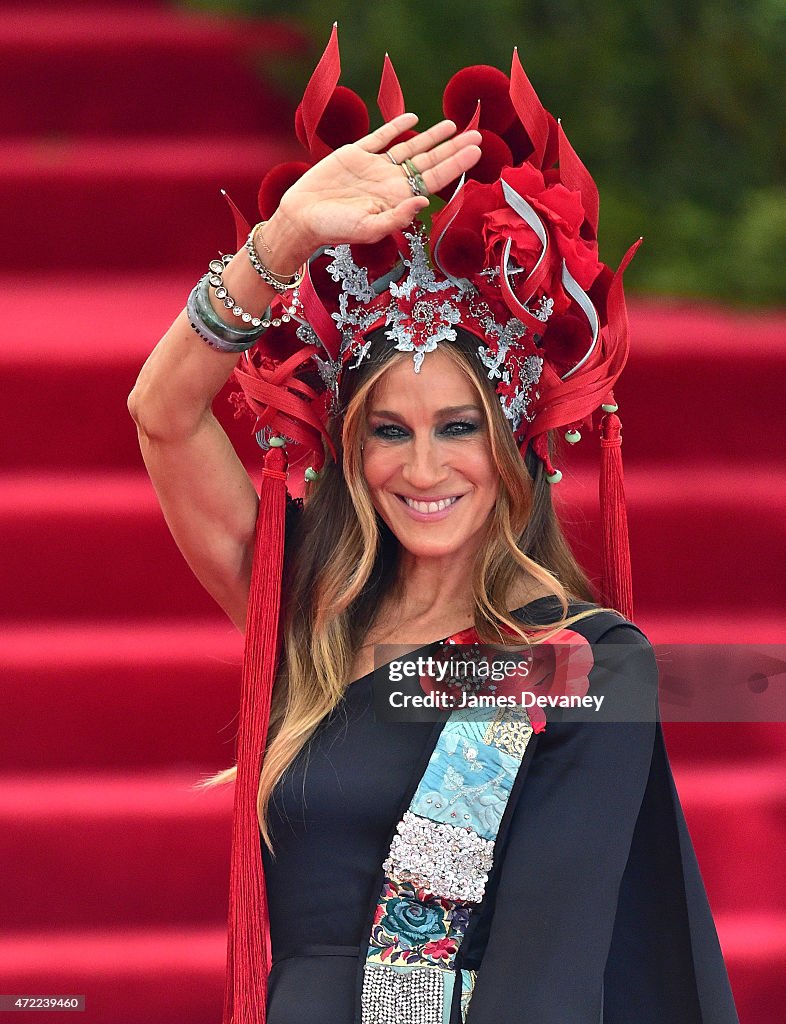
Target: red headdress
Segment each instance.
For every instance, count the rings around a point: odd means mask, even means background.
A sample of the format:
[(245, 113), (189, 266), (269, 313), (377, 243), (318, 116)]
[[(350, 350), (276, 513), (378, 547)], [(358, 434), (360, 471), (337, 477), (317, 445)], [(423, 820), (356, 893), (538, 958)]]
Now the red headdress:
[[(542, 107), (514, 52), (510, 77), (490, 66), (466, 67), (451, 78), (444, 92), (444, 112), (461, 128), (478, 127), (482, 136), (480, 161), (454, 186), (448, 202), (433, 218), (430, 239), (417, 227), (370, 246), (335, 245), (313, 254), (300, 287), (274, 301), (272, 326), (233, 372), (255, 417), (254, 431), (265, 454), (245, 644), (238, 744), (230, 892), (228, 963), (223, 1024), (263, 1023), (270, 945), (257, 813), (257, 792), (280, 644), (279, 626), (286, 490), (299, 497), (303, 478), (288, 476), (282, 438), (291, 463), (308, 464), (307, 480), (336, 452), (327, 431), (341, 375), (360, 365), (368, 350), (367, 334), (382, 326), (395, 349), (412, 352), (416, 372), (427, 352), (454, 338), (457, 324), (478, 338), (477, 353), (496, 389), (522, 457), (529, 445), (544, 464), (549, 483), (561, 479), (548, 454), (548, 430), (563, 428), (569, 441), (578, 440), (580, 428), (592, 429), (592, 414), (602, 410), (600, 495), (604, 537), (604, 601), (630, 618), (632, 594), (620, 447), (620, 425), (612, 392), (628, 356), (628, 323), (621, 277), (640, 242), (633, 244), (615, 273), (597, 259), (598, 194), (594, 181), (568, 141), (559, 123)], [(340, 68), (336, 28), (296, 111), (295, 128), (310, 161), (279, 165), (267, 174), (258, 193), (261, 218), (270, 217), (287, 188), (321, 157), (369, 132), (369, 114), (360, 96), (338, 84)], [(390, 60), (386, 57), (377, 100), (386, 121), (405, 111), (402, 93)], [(235, 208), (239, 248), (251, 228)], [(321, 387), (303, 381), (305, 364), (317, 369)]]

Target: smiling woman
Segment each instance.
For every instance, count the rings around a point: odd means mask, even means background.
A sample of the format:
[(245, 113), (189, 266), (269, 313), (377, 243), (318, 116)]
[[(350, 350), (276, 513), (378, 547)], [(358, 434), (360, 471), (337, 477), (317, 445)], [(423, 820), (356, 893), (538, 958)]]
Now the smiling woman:
[[(592, 588), (565, 541), (551, 502), (551, 489), (542, 466), (532, 452), (522, 461), (493, 387), (476, 356), (477, 339), (459, 327), (454, 340), (442, 343), (415, 372), (411, 356), (392, 347), (383, 328), (369, 334), (363, 364), (342, 379), (332, 437), (340, 458), (327, 462), (310, 490), (297, 535), (291, 537), (292, 558), (284, 570), (290, 582), (287, 605), (293, 609), (288, 647), (296, 651), (311, 642), (312, 623), (350, 601), (345, 636), (338, 631), (339, 616), (334, 616), (330, 659), (314, 670), (323, 685), (333, 681), (338, 699), (346, 684), (374, 668), (374, 647), (381, 643), (424, 644), (475, 626), (485, 640), (499, 640), (501, 627), (522, 631), (512, 610), (545, 595), (592, 601)], [(337, 670), (337, 650), (355, 653), (346, 669)], [(277, 719), (278, 699), (274, 690), (272, 721)], [(261, 793), (268, 783), (263, 769)], [(279, 679), (282, 696), (288, 684)]]
[[(738, 1024), (718, 942), (663, 746), (653, 648), (633, 621), (614, 388), (629, 348), (621, 273), (600, 263), (597, 250), (597, 190), (556, 121), (542, 108), (515, 55), (510, 77), (486, 65), (461, 70), (451, 79), (444, 97), (448, 118), (417, 135), (388, 58), (378, 98), (386, 123), (367, 135), (368, 113), (359, 97), (340, 86), (336, 29), (295, 117), (310, 162), (274, 168), (261, 184), (259, 224), (240, 224), (237, 254), (212, 259), (181, 314), (145, 362), (129, 401), (144, 458), (171, 532), (198, 577), (245, 634), (236, 764), (203, 783), (236, 782), (223, 1024), (495, 1024), (537, 1020), (543, 1024)], [(548, 722), (540, 707), (460, 708), (437, 721), (375, 720), (372, 688), (375, 645), (384, 640), (408, 647), (489, 644), (538, 652), (551, 701)], [(556, 428), (574, 442), (600, 409), (603, 447), (604, 588), (601, 602), (562, 535), (550, 497), (561, 475), (551, 462)], [(238, 381), (265, 459), (259, 495), (210, 408), (230, 374)], [(450, 200), (433, 218), (431, 238), (414, 221), (432, 193)], [(586, 697), (584, 719), (562, 717), (562, 690)], [(593, 721), (588, 713), (623, 704), (623, 720)]]
[[(500, 477), (492, 456), (486, 414), (468, 375), (461, 372), (444, 350), (438, 351), (413, 375), (408, 357), (400, 355), (396, 364), (374, 386), (374, 398), (367, 413), (368, 434), (364, 444), (363, 473), (376, 509), (410, 556), (429, 557), (428, 573), (434, 581), (430, 589), (423, 577), (413, 591), (423, 593), (423, 587), (433, 590), (434, 584), (441, 585), (448, 594), (457, 590), (456, 581), (465, 575), (476, 554), (481, 532), (499, 494)], [(425, 529), (420, 524), (443, 524), (439, 529)]]

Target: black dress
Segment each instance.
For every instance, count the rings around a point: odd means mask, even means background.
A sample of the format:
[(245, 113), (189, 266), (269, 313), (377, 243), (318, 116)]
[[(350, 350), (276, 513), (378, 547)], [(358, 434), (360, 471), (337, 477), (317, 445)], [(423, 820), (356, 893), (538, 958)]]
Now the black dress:
[[(483, 904), (473, 919), (459, 954), (459, 965), (479, 971), (465, 1024), (739, 1024), (710, 910), (666, 754), (656, 709), (648, 721), (577, 723), (549, 712), (546, 730), (532, 737), (503, 821)], [(351, 684), (341, 704), (327, 717), (276, 787), (269, 812), (276, 859), (262, 846), (268, 893), (273, 964), (268, 983), (267, 1024), (359, 1024), (363, 960), (391, 839), (436, 743), (440, 722), (377, 722), (373, 708), (373, 672)], [(617, 614), (603, 612), (570, 627), (595, 644), (638, 645), (643, 657), (632, 671), (657, 690), (657, 665), (645, 635)], [(541, 598), (516, 612), (521, 621), (549, 622), (560, 616), (557, 599)], [(590, 694), (626, 684), (625, 678), (605, 679), (602, 664), (590, 673)], [(454, 1001), (451, 1024), (461, 1021), (458, 999)], [(571, 614), (592, 606), (574, 603)]]

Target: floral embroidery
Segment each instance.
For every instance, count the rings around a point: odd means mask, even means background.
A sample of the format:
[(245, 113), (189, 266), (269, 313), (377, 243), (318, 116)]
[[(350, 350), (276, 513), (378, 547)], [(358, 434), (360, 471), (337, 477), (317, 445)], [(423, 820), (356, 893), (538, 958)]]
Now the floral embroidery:
[(386, 877), (381, 898), (375, 912), (368, 953), (367, 962), (439, 967), (451, 970), (469, 920), (469, 915), (465, 908), (457, 907), (453, 901), (435, 896), (424, 888), (419, 888), (408, 882), (398, 882)]

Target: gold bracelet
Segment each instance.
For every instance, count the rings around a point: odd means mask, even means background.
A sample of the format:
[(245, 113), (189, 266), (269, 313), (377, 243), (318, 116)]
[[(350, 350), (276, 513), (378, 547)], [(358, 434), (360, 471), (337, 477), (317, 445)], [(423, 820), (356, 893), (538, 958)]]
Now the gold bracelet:
[[(267, 222), (261, 221), (252, 228), (246, 243), (251, 264), (258, 275), (277, 291), (282, 293), (298, 286), (302, 281), (305, 275), (305, 266), (301, 267), (300, 271), (292, 275), (285, 277), (275, 274), (261, 261), (255, 247), (255, 238), (258, 231)], [(272, 255), (272, 251), (263, 238), (262, 243), (266, 251)]]

